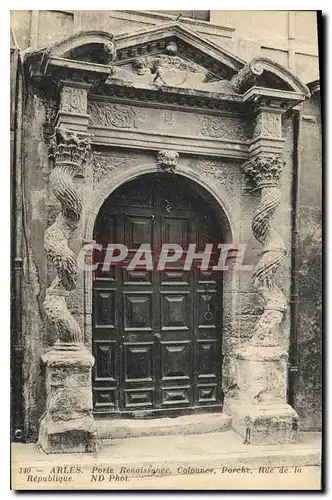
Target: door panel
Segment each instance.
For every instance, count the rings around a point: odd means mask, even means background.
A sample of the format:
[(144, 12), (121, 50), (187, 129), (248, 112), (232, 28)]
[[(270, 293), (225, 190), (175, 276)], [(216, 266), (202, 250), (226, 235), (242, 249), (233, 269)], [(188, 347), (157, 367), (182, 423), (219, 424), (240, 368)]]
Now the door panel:
[[(93, 287), (93, 349), (95, 360), (93, 385), (94, 399), (94, 411), (101, 414), (137, 416), (172, 414), (202, 410), (220, 409), (222, 401), (221, 384), (221, 280), (210, 271), (200, 271), (197, 260), (191, 270), (183, 270), (188, 245), (193, 242), (204, 247), (206, 243), (216, 241), (215, 219), (208, 205), (183, 183), (175, 182), (174, 177), (167, 175), (144, 176), (118, 190), (104, 204), (96, 222), (95, 239), (106, 246), (108, 242), (124, 243), (129, 248), (128, 259), (103, 272), (101, 262), (94, 274)], [(158, 272), (156, 268), (162, 243), (177, 243), (185, 249), (181, 260), (167, 264), (165, 270)], [(127, 269), (133, 253), (142, 244), (150, 244), (155, 270), (146, 270), (143, 266), (133, 270)], [(104, 254), (100, 251), (95, 258), (101, 260)]]

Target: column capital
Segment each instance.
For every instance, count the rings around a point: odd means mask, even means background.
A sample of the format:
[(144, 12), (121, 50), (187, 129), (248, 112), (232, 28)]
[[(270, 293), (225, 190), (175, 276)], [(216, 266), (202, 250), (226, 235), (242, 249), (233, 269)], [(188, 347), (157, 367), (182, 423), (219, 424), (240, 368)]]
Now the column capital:
[(83, 176), (83, 166), (91, 147), (91, 142), (92, 136), (88, 134), (75, 131), (63, 128), (57, 127), (49, 141), (49, 159), (53, 167), (58, 166), (71, 167), (74, 174), (79, 176)]
[(281, 155), (272, 153), (262, 153), (257, 155), (242, 165), (242, 169), (248, 179), (250, 184), (253, 189), (260, 189), (264, 187), (269, 187), (278, 186), (284, 163)]

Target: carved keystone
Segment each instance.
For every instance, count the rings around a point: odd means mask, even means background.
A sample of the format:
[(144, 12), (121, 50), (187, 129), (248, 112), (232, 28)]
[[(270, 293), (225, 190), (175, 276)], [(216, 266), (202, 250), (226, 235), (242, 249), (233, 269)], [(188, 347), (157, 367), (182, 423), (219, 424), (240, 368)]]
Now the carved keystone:
[(164, 171), (168, 173), (174, 173), (176, 167), (179, 159), (179, 153), (177, 152), (165, 150), (162, 150), (158, 152), (157, 157), (157, 163), (159, 168)]

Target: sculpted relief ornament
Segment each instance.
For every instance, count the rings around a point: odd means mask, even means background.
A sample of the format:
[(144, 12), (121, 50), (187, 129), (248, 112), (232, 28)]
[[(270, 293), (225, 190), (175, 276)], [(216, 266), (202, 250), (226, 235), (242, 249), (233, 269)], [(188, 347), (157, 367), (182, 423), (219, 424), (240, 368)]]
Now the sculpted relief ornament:
[(247, 124), (239, 119), (230, 117), (201, 116), (201, 135), (221, 139), (230, 140), (237, 140), (247, 142), (249, 138), (250, 131), (246, 125)]
[(174, 173), (176, 167), (179, 159), (179, 153), (172, 151), (166, 150), (162, 150), (158, 152), (157, 157), (157, 163), (159, 168), (163, 171), (169, 173)]
[(260, 189), (261, 193), (260, 203), (254, 214), (252, 222), (252, 229), (255, 237), (263, 246), (262, 255), (253, 272), (253, 282), (264, 301), (264, 312), (255, 326), (252, 341), (253, 345), (265, 345), (272, 346), (279, 345), (275, 333), (282, 320), (287, 307), (286, 299), (282, 291), (276, 284), (275, 275), (286, 254), (285, 244), (273, 226), (271, 220), (279, 205), (281, 196), (281, 192), (278, 186), (283, 164), (281, 156), (276, 154), (263, 154), (255, 157), (243, 165), (243, 170), (250, 180), (253, 188)]
[(85, 89), (65, 86), (61, 92), (61, 110), (67, 112), (82, 114), (86, 114), (87, 104), (87, 93)]
[(110, 104), (106, 105), (102, 103), (94, 102), (88, 102), (88, 114), (90, 115), (89, 122), (94, 125), (99, 125), (117, 128), (137, 128), (136, 119), (136, 111), (132, 107), (118, 104)]
[(198, 166), (200, 170), (201, 170), (206, 174), (212, 175), (222, 186), (226, 188), (229, 193), (232, 193), (235, 187), (235, 181), (233, 172), (227, 167), (216, 161), (207, 161), (203, 162), (200, 162)]
[(89, 138), (80, 136), (70, 131), (57, 129), (53, 137), (50, 149), (50, 157), (53, 167), (49, 179), (51, 188), (56, 198), (61, 203), (61, 211), (52, 225), (45, 230), (44, 245), (47, 256), (56, 269), (57, 275), (46, 292), (45, 300), (43, 305), (48, 318), (54, 326), (57, 333), (58, 341), (62, 344), (83, 344), (83, 335), (78, 324), (67, 308), (66, 297), (76, 286), (78, 275), (78, 269), (75, 255), (68, 245), (68, 240), (71, 234), (76, 228), (80, 219), (82, 204), (73, 180), (75, 176), (82, 175), (82, 165), (90, 148)]
[(128, 165), (133, 163), (134, 160), (132, 158), (128, 158), (109, 156), (104, 156), (99, 153), (95, 151), (90, 154), (89, 162), (90, 160), (92, 164), (93, 180), (94, 186), (98, 184), (109, 172), (113, 171), (118, 168), (124, 168)]

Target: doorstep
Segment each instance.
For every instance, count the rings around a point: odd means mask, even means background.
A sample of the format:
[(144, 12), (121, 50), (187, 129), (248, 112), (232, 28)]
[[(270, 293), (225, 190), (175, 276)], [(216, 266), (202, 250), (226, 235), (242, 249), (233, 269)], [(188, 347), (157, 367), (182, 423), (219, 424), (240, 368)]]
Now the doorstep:
[[(27, 481), (27, 474), (19, 473), (21, 467), (31, 467), (32, 477), (51, 474), (53, 467), (64, 466), (82, 467), (82, 474), (74, 474), (71, 488), (82, 489), (167, 489), (172, 483), (175, 489), (193, 489), (198, 486), (207, 489), (222, 489), (228, 487), (232, 489), (255, 489), (258, 485), (257, 480), (266, 481), (266, 490), (273, 484), (277, 488), (306, 489), (308, 477), (311, 477), (311, 489), (319, 489), (320, 481), (321, 443), (319, 433), (300, 433), (299, 443), (272, 445), (245, 445), (242, 438), (230, 429), (224, 432), (188, 435), (148, 436), (124, 439), (100, 440), (99, 452), (82, 454), (46, 454), (40, 450), (36, 444), (12, 444), (12, 473), (14, 489), (65, 489), (69, 487), (64, 483), (52, 483), (38, 484)], [(212, 469), (212, 473), (199, 473), (203, 469)], [(151, 469), (163, 471), (152, 476)], [(280, 475), (280, 468), (287, 469), (287, 473)], [(106, 472), (107, 468), (113, 468), (113, 475)], [(301, 468), (301, 473), (296, 474), (295, 468)], [(293, 488), (289, 482), (294, 475)], [(124, 469), (132, 472), (120, 473)], [(93, 474), (98, 482), (92, 481)], [(267, 481), (270, 476), (272, 482)]]
[(202, 414), (179, 416), (175, 418), (158, 418), (141, 420), (137, 419), (115, 419), (95, 418), (97, 429), (97, 434), (100, 439), (118, 439), (132, 437), (182, 435), (202, 434), (227, 431), (231, 429), (231, 417), (220, 413), (207, 413)]

